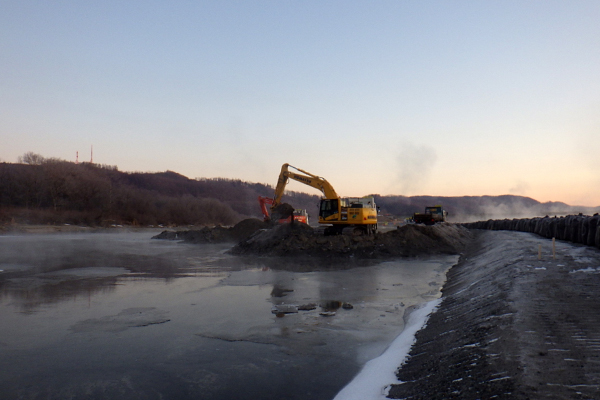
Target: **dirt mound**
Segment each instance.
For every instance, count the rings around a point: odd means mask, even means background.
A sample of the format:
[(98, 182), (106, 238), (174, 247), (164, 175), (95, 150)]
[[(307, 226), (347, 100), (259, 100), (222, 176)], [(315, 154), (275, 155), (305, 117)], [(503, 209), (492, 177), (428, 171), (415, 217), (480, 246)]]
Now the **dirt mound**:
[(368, 236), (354, 236), (349, 228), (347, 234), (332, 236), (325, 236), (320, 232), (303, 223), (281, 224), (273, 225), (251, 217), (229, 228), (218, 226), (212, 228), (206, 227), (199, 230), (177, 231), (164, 231), (153, 239), (178, 240), (190, 243), (215, 243), (238, 242), (229, 252), (236, 255), (334, 258), (353, 257), (363, 259), (372, 259), (392, 257), (403, 257), (430, 254), (455, 254), (461, 252), (471, 236), (468, 230), (462, 226), (445, 223), (432, 226), (416, 225), (408, 225), (400, 227), (396, 230)]
[(432, 226), (406, 225), (394, 231), (368, 236), (355, 236), (348, 234), (333, 236), (323, 236), (305, 224), (288, 224), (277, 226), (272, 229), (259, 231), (239, 243), (230, 250), (230, 254), (241, 255), (281, 256), (294, 257), (338, 257), (381, 258), (401, 256), (414, 256), (428, 254), (454, 254), (459, 253), (472, 237), (466, 228), (456, 225), (445, 223)]
[(267, 223), (259, 219), (254, 218), (250, 218), (241, 221), (230, 229), (229, 234), (236, 242), (244, 239), (248, 237), (257, 231), (261, 229), (265, 229), (269, 227)]
[(282, 203), (274, 209), (272, 211), (271, 219), (275, 221), (279, 220), (280, 219), (286, 219), (293, 216), (294, 211), (294, 207), (288, 203)]
[(469, 231), (458, 225), (444, 223), (430, 226), (422, 225), (407, 225), (400, 227), (395, 231), (391, 231), (381, 235), (380, 239), (385, 245), (388, 251), (393, 252), (401, 251), (401, 255), (408, 255), (428, 253), (456, 253), (460, 252), (471, 238)]
[(259, 230), (268, 228), (270, 225), (256, 218), (250, 218), (241, 221), (233, 227), (224, 227), (220, 226), (212, 227), (204, 227), (198, 230), (176, 231), (163, 231), (151, 239), (178, 240), (191, 243), (216, 243), (237, 242), (246, 238)]

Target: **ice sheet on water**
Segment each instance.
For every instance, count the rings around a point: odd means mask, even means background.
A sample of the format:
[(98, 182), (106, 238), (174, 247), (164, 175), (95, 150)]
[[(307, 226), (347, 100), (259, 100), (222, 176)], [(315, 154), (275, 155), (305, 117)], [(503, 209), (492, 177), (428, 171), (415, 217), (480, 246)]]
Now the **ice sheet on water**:
[(109, 277), (123, 275), (127, 274), (129, 272), (127, 269), (120, 267), (95, 267), (91, 268), (77, 268), (65, 269), (58, 271), (48, 272), (41, 275), (44, 276), (71, 276), (84, 278), (101, 277)]
[(395, 374), (398, 368), (406, 359), (411, 347), (415, 340), (415, 334), (425, 326), (429, 316), (441, 302), (441, 298), (426, 303), (411, 313), (407, 323), (403, 331), (392, 343), (383, 354), (376, 358), (368, 361), (356, 377), (338, 393), (334, 400), (384, 400), (391, 384), (399, 383)]
[(0, 263), (0, 272), (9, 272), (20, 271), (18, 272), (30, 270), (34, 268), (34, 266), (27, 264), (4, 263), (3, 263)]
[(575, 273), (579, 272), (588, 273), (593, 273), (600, 272), (600, 267), (592, 268), (594, 267), (587, 267), (587, 268), (575, 270), (575, 269), (570, 271), (570, 273)]

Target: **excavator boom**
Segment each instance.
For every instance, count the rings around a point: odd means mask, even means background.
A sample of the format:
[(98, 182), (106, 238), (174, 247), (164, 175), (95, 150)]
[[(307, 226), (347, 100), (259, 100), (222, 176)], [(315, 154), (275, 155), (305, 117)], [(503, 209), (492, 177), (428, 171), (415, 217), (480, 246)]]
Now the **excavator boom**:
[[(367, 196), (359, 198), (340, 198), (327, 180), (323, 178), (298, 168), (292, 166), (286, 163), (282, 165), (271, 207), (273, 213), (277, 208), (287, 206), (286, 204), (281, 205), (281, 199), (290, 178), (304, 184), (315, 188), (321, 191), (325, 198), (321, 200), (319, 207), (319, 224), (332, 224), (325, 231), (326, 234), (340, 234), (345, 227), (352, 227), (359, 232), (370, 234), (375, 233), (377, 229), (377, 210), (373, 196)], [(291, 168), (296, 171), (290, 171)]]
[[(295, 180), (320, 190), (327, 199), (337, 199), (339, 197), (329, 182), (325, 179), (290, 165), (286, 163), (282, 165), (281, 171), (278, 180), (273, 201), (272, 209), (279, 205), (289, 179)], [(289, 171), (289, 168), (292, 168), (300, 173)]]

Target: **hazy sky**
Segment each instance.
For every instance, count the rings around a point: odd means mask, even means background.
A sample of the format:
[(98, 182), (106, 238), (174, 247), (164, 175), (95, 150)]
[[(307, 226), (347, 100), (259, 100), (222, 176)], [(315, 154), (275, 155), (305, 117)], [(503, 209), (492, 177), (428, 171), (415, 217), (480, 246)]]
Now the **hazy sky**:
[[(563, 201), (573, 205), (600, 206), (600, 1), (223, 1), (4, 1), (0, 2), (0, 161), (14, 162), (27, 151), (74, 161), (77, 150), (81, 161), (89, 161), (91, 144), (94, 149), (94, 162), (118, 166), (123, 171), (175, 171), (190, 177), (227, 177), (275, 185), (281, 164), (286, 162), (328, 179), (340, 195), (359, 196), (372, 193), (412, 195), (424, 194), (449, 196), (518, 194), (544, 201)], [(318, 193), (313, 189), (295, 182), (288, 189)]]

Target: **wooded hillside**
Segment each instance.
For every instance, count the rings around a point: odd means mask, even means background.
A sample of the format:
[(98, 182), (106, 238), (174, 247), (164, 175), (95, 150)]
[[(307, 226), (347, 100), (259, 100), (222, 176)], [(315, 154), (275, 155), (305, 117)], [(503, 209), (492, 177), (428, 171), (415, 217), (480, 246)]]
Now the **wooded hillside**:
[[(106, 226), (116, 224), (141, 225), (230, 225), (249, 217), (262, 218), (257, 198), (261, 196), (273, 197), (274, 188), (269, 185), (232, 179), (216, 178), (191, 179), (171, 171), (157, 173), (121, 172), (117, 167), (86, 163), (77, 164), (57, 159), (48, 159), (36, 154), (28, 153), (20, 159), (21, 163), (0, 163), (0, 223), (59, 224), (83, 224), (93, 226)], [(448, 210), (451, 221), (464, 222), (494, 218), (518, 218), (583, 212), (587, 214), (598, 212), (599, 208), (573, 207), (563, 203), (541, 203), (531, 198), (510, 195), (500, 196), (437, 197), (433, 196), (386, 196), (374, 195), (383, 217), (401, 219), (409, 217), (415, 212), (422, 212), (425, 206), (441, 204)], [(313, 189), (307, 188), (312, 194), (297, 192), (287, 192), (283, 200), (298, 208), (307, 209), (312, 223), (317, 223), (320, 194)]]
[[(214, 224), (231, 225), (246, 217), (263, 218), (256, 198), (260, 196), (272, 196), (273, 188), (267, 185), (223, 178), (193, 180), (171, 171), (156, 173), (120, 172), (116, 167), (86, 163), (77, 164), (60, 160), (43, 158), (32, 164), (0, 163), (0, 222), (37, 223), (65, 223), (101, 226), (116, 224), (147, 225), (201, 225)], [(291, 192), (288, 197), (301, 207), (305, 204), (313, 208), (312, 212), (316, 215), (318, 196)]]

